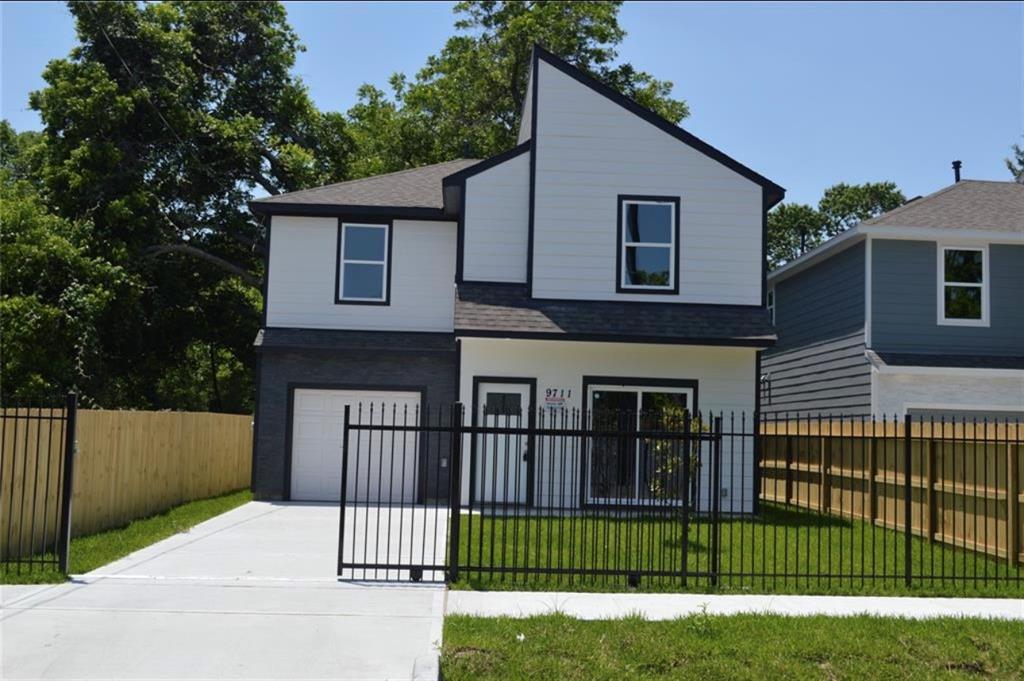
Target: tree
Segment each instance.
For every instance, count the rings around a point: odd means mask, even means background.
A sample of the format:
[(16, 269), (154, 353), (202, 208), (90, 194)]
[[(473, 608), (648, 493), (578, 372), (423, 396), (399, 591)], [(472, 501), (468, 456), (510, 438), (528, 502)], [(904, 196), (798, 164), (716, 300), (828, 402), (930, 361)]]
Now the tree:
[(1009, 158), (1005, 159), (1006, 166), (1017, 182), (1024, 183), (1024, 147), (1018, 144), (1014, 144), (1011, 148), (1013, 153), (1013, 158)]
[(119, 304), (137, 295), (142, 286), (121, 268), (98, 256), (90, 256), (91, 225), (87, 222), (74, 222), (52, 215), (42, 203), (34, 185), (23, 179), (15, 179), (5, 161), (0, 173), (0, 260), (5, 264), (0, 271), (0, 341), (0, 396), (35, 404), (51, 404), (64, 391), (77, 389), (86, 405), (103, 396), (102, 377), (110, 371), (109, 359), (101, 349), (101, 329), (117, 311)]
[[(107, 327), (100, 342), (106, 354), (121, 358), (108, 380), (121, 385), (125, 405), (144, 407), (176, 406), (179, 399), (160, 393), (166, 375), (198, 355), (191, 347), (198, 341), (217, 368), (189, 375), (210, 385), (192, 391), (216, 396), (218, 371), (230, 364), (248, 372), (253, 364), (252, 340), (257, 330), (264, 227), (245, 208), (257, 192), (273, 194), (345, 178), (350, 143), (343, 115), (321, 113), (314, 107), (303, 84), (291, 72), (299, 44), (280, 4), (271, 2), (189, 2), (125, 3), (71, 2), (79, 43), (66, 58), (50, 62), (43, 74), (47, 86), (29, 97), (45, 126), (38, 149), (38, 173), (45, 201), (61, 219), (91, 223), (90, 256), (102, 255), (144, 282), (140, 299)], [(230, 400), (232, 409), (248, 409), (249, 395), (244, 401)], [(211, 398), (209, 408), (228, 408)], [(226, 350), (230, 359), (215, 362)]]
[(487, 157), (515, 146), (527, 83), (532, 47), (536, 42), (677, 124), (689, 114), (685, 102), (671, 97), (672, 82), (659, 80), (627, 63), (615, 65), (617, 46), (626, 34), (617, 21), (622, 2), (562, 3), (558, 2), (461, 2), (455, 5), (457, 34), (448, 40), (439, 54), (432, 56), (411, 82), (400, 73), (390, 79), (391, 99), (377, 87), (366, 85), (360, 91), (360, 101), (347, 113), (356, 149), (353, 176), (389, 171), (466, 156)]
[(781, 204), (768, 214), (768, 259), (770, 268), (778, 267), (861, 222), (902, 205), (905, 201), (905, 197), (892, 181), (854, 185), (840, 183), (826, 189), (816, 209), (806, 204)]

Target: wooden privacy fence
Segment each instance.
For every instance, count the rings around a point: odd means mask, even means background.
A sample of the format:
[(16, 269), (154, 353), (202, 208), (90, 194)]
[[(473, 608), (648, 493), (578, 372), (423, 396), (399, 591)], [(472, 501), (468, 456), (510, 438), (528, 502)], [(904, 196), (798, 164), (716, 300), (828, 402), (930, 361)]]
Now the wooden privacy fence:
[(760, 499), (863, 521), (904, 533), (909, 521), (911, 534), (936, 542), (999, 557), (1012, 566), (1024, 563), (1024, 528), (1021, 521), (1024, 502), (1024, 424), (957, 422), (909, 419), (901, 421), (825, 420), (767, 421), (761, 424)]
[[(74, 463), (71, 534), (75, 537), (121, 526), (133, 520), (155, 514), (178, 504), (249, 487), (251, 479), (252, 423), (251, 416), (209, 413), (82, 410), (77, 411), (77, 452)], [(49, 546), (53, 539), (39, 535), (55, 533), (55, 528), (15, 520), (33, 517), (38, 509), (56, 506), (59, 485), (55, 484), (57, 471), (52, 465), (48, 474), (43, 457), (50, 441), (60, 440), (62, 423), (36, 425), (16, 433), (7, 425), (3, 440), (0, 476), (5, 493), (19, 487), (27, 494), (5, 494), (13, 509), (0, 510), (0, 540), (4, 556), (12, 546)], [(0, 416), (7, 417), (14, 409), (1, 409)], [(44, 413), (52, 410), (22, 410), (17, 411)], [(16, 450), (19, 458), (14, 467)]]

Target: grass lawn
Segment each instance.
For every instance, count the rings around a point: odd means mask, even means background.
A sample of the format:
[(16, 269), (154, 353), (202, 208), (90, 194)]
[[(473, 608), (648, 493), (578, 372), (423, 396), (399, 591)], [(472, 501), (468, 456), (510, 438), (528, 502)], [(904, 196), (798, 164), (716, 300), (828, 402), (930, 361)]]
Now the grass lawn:
[[(186, 503), (150, 517), (133, 521), (124, 527), (71, 539), (69, 573), (78, 574), (88, 572), (156, 542), (188, 529), (202, 522), (248, 502), (252, 498), (249, 489)], [(30, 569), (12, 565), (0, 567), (0, 584), (54, 583), (65, 581), (65, 576), (55, 569)]]
[[(684, 561), (692, 574), (684, 585), (679, 577), (641, 576), (639, 588), (646, 591), (702, 591), (772, 593), (875, 594), (1002, 596), (1024, 596), (1024, 567), (1010, 568), (1006, 561), (914, 537), (912, 541), (912, 586), (904, 585), (904, 534), (866, 523), (766, 503), (760, 516), (722, 520), (720, 556), (720, 584), (713, 588), (706, 574), (711, 571), (711, 538), (708, 524), (700, 519), (690, 525)], [(627, 584), (622, 576), (596, 576), (488, 573), (473, 568), (486, 566), (584, 568), (623, 571), (672, 571), (684, 563), (681, 521), (675, 518), (653, 517), (628, 519), (534, 517), (529, 519), (463, 515), (461, 520), (460, 581), (454, 588), (563, 590), (622, 590)]]
[(443, 678), (449, 681), (464, 679), (605, 679), (617, 681), (621, 679), (899, 679), (970, 678), (1020, 679), (1024, 673), (1024, 623), (973, 619), (914, 620), (866, 617), (790, 617), (755, 615), (713, 616), (700, 614), (672, 621), (647, 621), (637, 618), (583, 622), (560, 614), (524, 619), (451, 616), (445, 620), (441, 665)]

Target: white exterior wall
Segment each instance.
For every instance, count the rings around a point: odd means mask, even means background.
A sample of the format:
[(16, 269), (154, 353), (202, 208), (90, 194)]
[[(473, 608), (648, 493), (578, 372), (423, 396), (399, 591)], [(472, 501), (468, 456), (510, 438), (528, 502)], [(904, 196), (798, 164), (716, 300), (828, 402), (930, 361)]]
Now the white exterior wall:
[[(692, 148), (542, 61), (539, 65), (537, 125), (535, 187), (533, 293), (540, 298), (649, 300), (653, 301), (761, 305), (762, 187)], [(616, 294), (617, 196), (621, 194), (680, 196), (679, 296)]]
[(392, 243), (390, 305), (335, 304), (336, 269), (338, 253), (338, 220), (333, 218), (273, 216), (271, 226), (270, 270), (267, 291), (267, 325), (271, 327), (452, 332), (454, 324), (454, 279), (456, 248), (456, 222), (394, 220), (392, 232)]
[(1024, 371), (1019, 377), (994, 375), (971, 375), (964, 373), (941, 375), (894, 373), (881, 373), (874, 371), (872, 377), (872, 412), (875, 417), (903, 417), (908, 409), (1018, 411), (1024, 414)]
[[(500, 377), (537, 378), (536, 407), (543, 406), (547, 388), (571, 391), (564, 404), (567, 409), (579, 409), (583, 406), (582, 379), (586, 376), (697, 380), (697, 408), (705, 414), (710, 410), (724, 412), (725, 429), (729, 429), (729, 412), (735, 412), (736, 431), (740, 431), (740, 413), (747, 413), (746, 429), (752, 431), (751, 421), (756, 402), (756, 351), (749, 348), (557, 341), (463, 338), (462, 342), (459, 395), (468, 413), (473, 407), (473, 376)], [(728, 491), (722, 503), (723, 510), (752, 511), (753, 487), (753, 438), (737, 437), (723, 445), (722, 484)], [(560, 478), (550, 480), (541, 475), (535, 493), (535, 506), (578, 506), (579, 488)], [(471, 443), (468, 437), (463, 449), (463, 499), (469, 499), (469, 456)], [(567, 462), (565, 470), (578, 486), (580, 478), (575, 466)], [(702, 474), (711, 473), (706, 466)], [(702, 489), (707, 490), (706, 477)], [(730, 457), (730, 448), (737, 454)]]
[(526, 152), (467, 179), (465, 191), (463, 277), (470, 281), (526, 283), (529, 201), (529, 170), (530, 154)]

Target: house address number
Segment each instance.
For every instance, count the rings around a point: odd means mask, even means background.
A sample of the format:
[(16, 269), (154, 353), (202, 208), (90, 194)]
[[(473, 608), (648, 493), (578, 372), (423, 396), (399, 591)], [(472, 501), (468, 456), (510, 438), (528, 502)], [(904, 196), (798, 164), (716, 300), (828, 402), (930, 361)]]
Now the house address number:
[(567, 399), (571, 399), (572, 393), (572, 389), (560, 388), (547, 388), (545, 391), (545, 405), (553, 407), (564, 406)]

